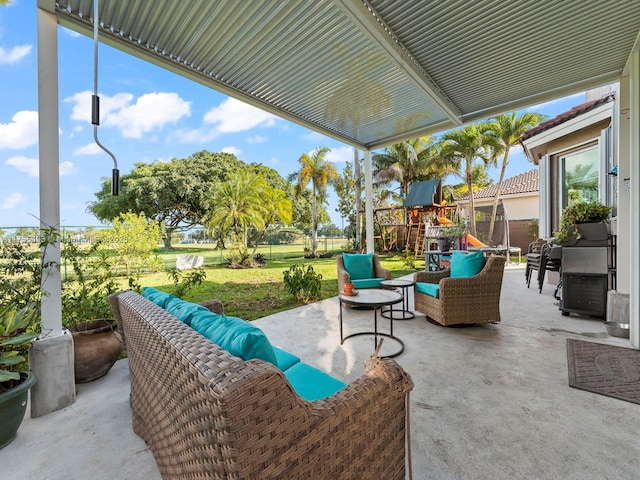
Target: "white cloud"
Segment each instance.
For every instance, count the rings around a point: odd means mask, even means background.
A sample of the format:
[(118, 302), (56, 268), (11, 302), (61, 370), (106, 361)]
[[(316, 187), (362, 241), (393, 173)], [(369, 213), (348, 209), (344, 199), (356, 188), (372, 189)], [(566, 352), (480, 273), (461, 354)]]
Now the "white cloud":
[(21, 203), (25, 202), (25, 197), (22, 193), (14, 192), (6, 196), (3, 200), (0, 208), (5, 209), (12, 209)]
[[(153, 92), (140, 96), (134, 101), (134, 96), (129, 93), (120, 93), (113, 96), (100, 96), (100, 121), (103, 126), (116, 128), (120, 130), (123, 137), (128, 138), (142, 138), (142, 135), (155, 129), (160, 129), (169, 124), (175, 123), (184, 116), (190, 116), (190, 102), (185, 101), (176, 93)], [(64, 101), (74, 103), (72, 110), (71, 120), (91, 122), (91, 91), (83, 91), (65, 99)]]
[(82, 155), (96, 155), (104, 152), (96, 143), (90, 143), (75, 150), (74, 149), (73, 155), (77, 156)]
[(224, 133), (230, 133), (248, 130), (258, 126), (263, 126), (270, 127), (275, 125), (275, 121), (278, 117), (235, 99), (229, 98), (219, 105), (206, 113), (203, 119), (205, 123), (216, 125), (217, 131)]
[(224, 153), (227, 153), (232, 154), (237, 156), (238, 155), (242, 153), (242, 150), (239, 149), (233, 146), (225, 146), (227, 147), (223, 147), (221, 151)]
[[(16, 167), (20, 171), (30, 176), (35, 177), (39, 177), (39, 160), (22, 156), (16, 156), (8, 159), (5, 163), (8, 165)], [(61, 177), (67, 175), (74, 173), (74, 164), (68, 161), (60, 162), (59, 172)]]
[(317, 143), (322, 143), (328, 140), (328, 137), (325, 136), (319, 133), (314, 131), (311, 131), (301, 136), (303, 140), (305, 140)]
[(38, 113), (35, 111), (18, 111), (12, 118), (11, 123), (5, 124), (0, 123), (0, 148), (21, 149), (36, 144), (38, 140)]
[(63, 161), (62, 163), (61, 161), (59, 168), (59, 172), (60, 176), (64, 176), (69, 175), (75, 173), (75, 169), (73, 163), (69, 161)]
[(264, 143), (264, 142), (268, 140), (268, 137), (266, 136), (255, 135), (247, 139), (247, 143), (252, 144)]
[(19, 62), (23, 58), (27, 56), (31, 51), (33, 47), (32, 45), (23, 45), (21, 46), (16, 46), (8, 50), (6, 50), (0, 47), (0, 64), (10, 64)]
[(353, 152), (353, 148), (348, 146), (345, 146), (337, 148), (333, 148), (326, 154), (325, 159), (333, 163), (337, 163), (350, 161), (353, 162), (354, 155)]

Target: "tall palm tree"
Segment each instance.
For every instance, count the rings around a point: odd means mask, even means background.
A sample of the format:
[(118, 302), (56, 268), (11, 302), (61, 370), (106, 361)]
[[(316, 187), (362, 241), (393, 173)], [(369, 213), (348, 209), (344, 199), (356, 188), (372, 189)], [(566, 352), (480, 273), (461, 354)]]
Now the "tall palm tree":
[(263, 203), (264, 223), (262, 231), (258, 231), (254, 245), (253, 255), (255, 255), (261, 240), (265, 238), (269, 228), (278, 224), (282, 226), (291, 224), (293, 216), (293, 210), (291, 201), (283, 190), (266, 185), (262, 191), (261, 197)]
[(447, 166), (441, 162), (436, 154), (436, 144), (428, 135), (411, 140), (394, 144), (386, 148), (383, 153), (373, 155), (372, 159), (375, 166), (374, 176), (378, 185), (383, 186), (395, 181), (399, 183), (402, 196), (406, 198), (410, 185), (416, 181), (443, 176), (454, 171), (451, 166)]
[(456, 175), (460, 176), (466, 183), (469, 191), (470, 211), (469, 217), (472, 236), (477, 234), (475, 216), (475, 206), (473, 192), (473, 171), (474, 161), (481, 160), (485, 167), (495, 163), (496, 153), (501, 146), (491, 134), (489, 125), (486, 121), (481, 123), (469, 124), (457, 129), (446, 132), (441, 139), (440, 153), (441, 159), (451, 163), (457, 167)]
[(521, 135), (526, 131), (537, 125), (544, 120), (544, 116), (535, 112), (524, 112), (518, 116), (516, 111), (511, 113), (500, 115), (491, 119), (489, 123), (491, 132), (499, 144), (502, 155), (501, 169), (496, 191), (493, 201), (492, 212), (488, 236), (488, 243), (491, 244), (499, 200), (501, 194), (501, 190), (508, 161), (510, 149), (517, 144)]
[(252, 226), (259, 229), (264, 227), (266, 211), (263, 193), (267, 186), (266, 182), (262, 176), (256, 175), (245, 170), (241, 170), (226, 182), (221, 183), (214, 196), (209, 203), (213, 208), (203, 217), (203, 222), (211, 231), (218, 227), (224, 232), (231, 230), (236, 240), (247, 249), (248, 228)]
[(297, 180), (296, 191), (299, 196), (311, 181), (312, 187), (312, 254), (315, 256), (317, 252), (317, 231), (318, 227), (317, 220), (317, 206), (319, 201), (320, 205), (326, 201), (327, 186), (338, 180), (339, 175), (334, 165), (325, 159), (326, 154), (331, 150), (325, 146), (317, 149), (309, 154), (302, 154), (299, 159), (302, 168), (289, 177), (293, 180)]

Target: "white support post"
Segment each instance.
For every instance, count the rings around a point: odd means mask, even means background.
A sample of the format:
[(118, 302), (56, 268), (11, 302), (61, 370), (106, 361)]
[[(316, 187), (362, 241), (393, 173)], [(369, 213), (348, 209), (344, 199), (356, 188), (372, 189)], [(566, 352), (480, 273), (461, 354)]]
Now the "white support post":
[(364, 154), (365, 174), (365, 205), (366, 227), (366, 245), (367, 253), (374, 253), (374, 232), (373, 211), (372, 180), (371, 155), (370, 150), (365, 150)]
[(640, 209), (640, 51), (636, 50), (631, 54), (630, 60), (631, 72), (629, 97), (630, 131), (630, 186), (631, 190), (630, 207), (630, 254), (631, 264), (630, 299), (630, 340), (633, 347), (640, 348), (640, 217), (638, 213)]
[(36, 417), (65, 407), (73, 403), (76, 397), (74, 377), (72, 336), (62, 330), (61, 282), (60, 266), (60, 218), (58, 90), (58, 59), (57, 20), (54, 14), (37, 7), (37, 35), (39, 138), (39, 184), (41, 229), (53, 229), (54, 241), (43, 249), (43, 265), (53, 265), (42, 269), (42, 298), (41, 302), (42, 328), (40, 336), (30, 351), (30, 369), (36, 374), (37, 382), (31, 390), (31, 416)]

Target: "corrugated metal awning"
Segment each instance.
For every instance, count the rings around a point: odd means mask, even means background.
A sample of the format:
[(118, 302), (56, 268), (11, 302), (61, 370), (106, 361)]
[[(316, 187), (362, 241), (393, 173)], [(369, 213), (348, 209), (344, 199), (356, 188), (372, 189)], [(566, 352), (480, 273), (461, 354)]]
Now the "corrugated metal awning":
[[(640, 1), (621, 0), (561, 0), (549, 2), (485, 0), (481, 1), (311, 0), (253, 1), (221, 0), (101, 0), (100, 5), (101, 41), (258, 107), (359, 148), (371, 149), (533, 104), (617, 80), (637, 44), (640, 27)], [(93, 0), (38, 0), (39, 7), (56, 13), (61, 24), (92, 37)]]

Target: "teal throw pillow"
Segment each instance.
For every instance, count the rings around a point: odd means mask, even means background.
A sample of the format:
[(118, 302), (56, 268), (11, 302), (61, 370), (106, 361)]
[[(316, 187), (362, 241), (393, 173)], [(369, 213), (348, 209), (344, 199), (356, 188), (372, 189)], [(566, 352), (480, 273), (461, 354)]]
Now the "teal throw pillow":
[(171, 314), (186, 324), (190, 326), (195, 315), (202, 312), (209, 312), (209, 310), (200, 305), (182, 300), (174, 296), (174, 298), (168, 300), (164, 308)]
[(454, 251), (451, 260), (450, 267), (451, 277), (453, 278), (470, 277), (478, 274), (483, 268), (485, 264), (485, 258), (483, 252), (480, 251), (472, 253), (465, 253), (458, 251)]
[(373, 254), (351, 254), (343, 253), (343, 261), (345, 269), (349, 274), (351, 281), (355, 280), (368, 279), (373, 277)]
[(174, 298), (178, 298), (173, 295), (167, 293), (156, 289), (152, 287), (144, 287), (142, 291), (142, 296), (146, 298), (162, 308), (166, 308), (167, 302)]
[(257, 358), (271, 363), (277, 367), (278, 363), (272, 346), (263, 331), (238, 317), (229, 317), (223, 314), (216, 314), (208, 311), (193, 314), (191, 322), (191, 327), (220, 347), (232, 354), (245, 360)]

